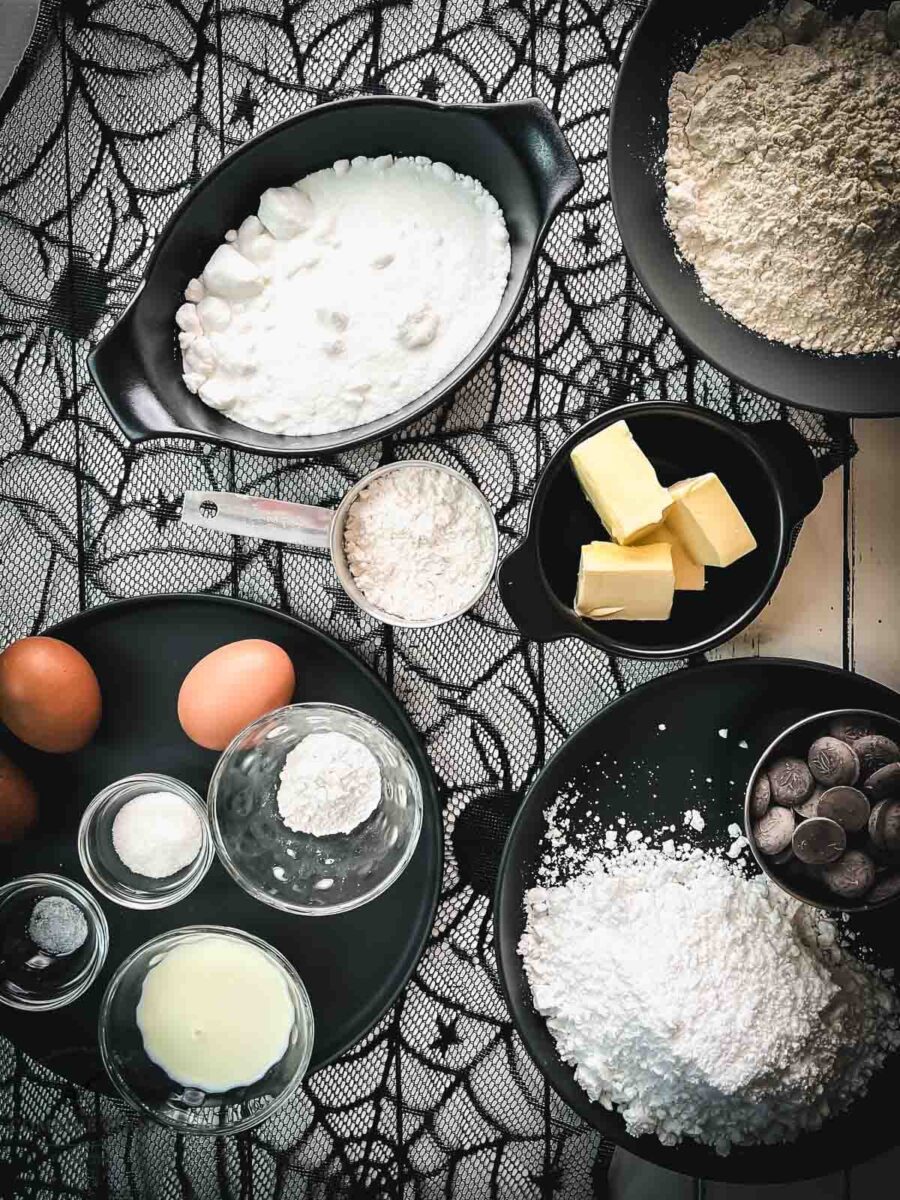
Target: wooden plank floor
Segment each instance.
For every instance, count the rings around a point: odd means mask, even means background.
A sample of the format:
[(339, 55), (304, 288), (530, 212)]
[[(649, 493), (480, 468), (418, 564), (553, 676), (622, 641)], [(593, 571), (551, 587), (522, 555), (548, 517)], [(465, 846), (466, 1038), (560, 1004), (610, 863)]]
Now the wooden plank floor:
[[(845, 472), (835, 472), (827, 479), (822, 502), (805, 525), (776, 596), (750, 629), (717, 652), (718, 657), (773, 655), (810, 659), (846, 666), (900, 691), (900, 641), (896, 632), (900, 612), (900, 420), (855, 422), (854, 433), (860, 452)], [(900, 1193), (900, 1149), (847, 1172), (799, 1184), (764, 1187), (727, 1185), (692, 1180), (644, 1163), (625, 1152), (616, 1152), (611, 1175), (612, 1200), (894, 1200)]]

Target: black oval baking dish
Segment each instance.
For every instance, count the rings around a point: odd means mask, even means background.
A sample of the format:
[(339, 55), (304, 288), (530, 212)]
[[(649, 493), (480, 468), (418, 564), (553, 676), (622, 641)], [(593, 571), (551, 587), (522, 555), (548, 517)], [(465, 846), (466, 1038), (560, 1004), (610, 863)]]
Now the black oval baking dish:
[[(442, 402), (477, 369), (510, 324), (527, 285), (531, 267), (553, 217), (581, 184), (581, 174), (562, 132), (546, 107), (536, 98), (507, 104), (454, 106), (401, 97), (362, 97), (326, 104), (270, 128), (224, 159), (193, 189), (165, 227), (149, 259), (142, 288), (89, 358), (90, 371), (114, 418), (131, 442), (160, 437), (186, 437), (277, 455), (306, 455), (330, 452), (381, 438)], [(175, 314), (189, 279), (199, 275), (227, 231), (257, 209), (260, 195), (269, 186), (287, 185), (340, 159), (384, 154), (429, 156), (481, 181), (501, 204), (511, 243), (511, 272), (500, 308), (480, 341), (444, 380), (414, 401), (376, 421), (357, 427), (317, 436), (281, 436), (250, 429), (213, 410), (188, 391), (181, 378), (181, 359), (176, 340)]]
[[(677, 332), (699, 354), (748, 388), (802, 408), (868, 417), (900, 414), (900, 355), (888, 353), (850, 356), (828, 356), (770, 341), (742, 325), (705, 297), (693, 268), (681, 259), (664, 217), (665, 186), (663, 158), (668, 136), (667, 95), (675, 71), (689, 70), (702, 47), (710, 41), (729, 37), (767, 7), (761, 0), (733, 0), (718, 4), (653, 0), (633, 36), (623, 62), (611, 110), (608, 149), (611, 197), (625, 251), (649, 297)], [(858, 15), (872, 6), (871, 0), (839, 0), (827, 6), (832, 16)]]
[[(684, 658), (705, 652), (733, 637), (757, 615), (774, 592), (789, 557), (795, 530), (821, 498), (822, 484), (815, 459), (800, 434), (785, 422), (771, 421), (742, 426), (708, 410), (667, 402), (620, 405), (587, 422), (558, 448), (539, 477), (532, 500), (525, 540), (498, 566), (497, 577), (502, 600), (522, 635), (541, 642), (574, 635), (615, 655), (659, 660)], [(740, 510), (757, 541), (757, 549), (727, 568), (707, 568), (704, 592), (677, 592), (670, 619), (663, 621), (591, 621), (576, 615), (573, 606), (582, 544), (609, 538), (576, 480), (569, 459), (574, 446), (619, 419), (625, 420), (638, 444), (651, 461), (663, 486), (710, 471), (717, 473)]]

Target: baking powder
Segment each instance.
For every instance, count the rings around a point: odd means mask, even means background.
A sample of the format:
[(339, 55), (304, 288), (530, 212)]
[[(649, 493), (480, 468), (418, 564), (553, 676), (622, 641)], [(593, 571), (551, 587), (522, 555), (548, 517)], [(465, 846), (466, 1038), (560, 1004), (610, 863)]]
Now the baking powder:
[(310, 733), (288, 753), (282, 770), (277, 797), (278, 811), (289, 829), (318, 837), (350, 833), (373, 814), (381, 801), (381, 771), (377, 760), (371, 751), (357, 739), (336, 731)]
[(467, 608), (484, 585), (493, 564), (494, 550), (492, 523), (482, 504), (466, 481), (438, 468), (409, 466), (383, 474), (362, 491), (348, 512), (344, 533), (344, 546), (349, 568), (365, 598), (380, 610), (406, 619), (437, 620)]
[(371, 422), (416, 399), (448, 375), (477, 343), (495, 316), (506, 287), (511, 257), (506, 225), (497, 201), (475, 180), (427, 158), (384, 157), (342, 160), (287, 187), (270, 188), (262, 194), (258, 214), (248, 217), (215, 252), (200, 278), (189, 283), (185, 303), (176, 313), (186, 386), (207, 404), (246, 426), (279, 434), (322, 434)]

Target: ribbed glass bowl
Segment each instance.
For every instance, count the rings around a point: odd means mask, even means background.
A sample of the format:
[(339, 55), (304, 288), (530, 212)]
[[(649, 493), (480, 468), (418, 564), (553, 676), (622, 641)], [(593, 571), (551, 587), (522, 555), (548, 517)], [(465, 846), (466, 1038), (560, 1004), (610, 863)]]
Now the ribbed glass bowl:
[[(314, 1037), (314, 1020), (308, 994), (295, 969), (277, 950), (258, 938), (234, 928), (197, 925), (178, 929), (148, 941), (122, 962), (111, 979), (102, 1000), (98, 1025), (98, 1037), (101, 1056), (109, 1077), (119, 1093), (133, 1108), (160, 1124), (184, 1133), (207, 1136), (239, 1133), (250, 1128), (277, 1112), (291, 1097), (303, 1079), (309, 1063)], [(286, 1053), (255, 1083), (215, 1094), (174, 1082), (146, 1053), (135, 1015), (147, 973), (166, 953), (185, 943), (213, 935), (232, 939), (260, 950), (277, 968), (285, 981), (294, 1011), (294, 1026)], [(250, 1011), (246, 1020), (251, 1023), (255, 1017)]]
[[(208, 792), (208, 809), (216, 852), (228, 872), (251, 896), (282, 910), (307, 915), (327, 915), (347, 911), (367, 903), (386, 890), (402, 874), (414, 852), (422, 828), (423, 804), (421, 784), (413, 761), (396, 737), (371, 717), (342, 706), (326, 704), (298, 704), (273, 711), (245, 728), (224, 751), (213, 773)], [(381, 772), (381, 803), (372, 815), (349, 833), (318, 837), (290, 830), (278, 814), (277, 795), (282, 768), (289, 752), (309, 733), (338, 731), (363, 743), (377, 759)]]

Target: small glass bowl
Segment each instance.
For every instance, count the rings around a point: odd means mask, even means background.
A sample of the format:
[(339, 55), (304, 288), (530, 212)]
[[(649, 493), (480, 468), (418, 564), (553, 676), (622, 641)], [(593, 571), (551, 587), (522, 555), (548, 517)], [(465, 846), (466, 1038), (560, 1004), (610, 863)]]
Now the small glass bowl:
[[(253, 897), (281, 910), (312, 916), (341, 913), (365, 904), (384, 892), (402, 873), (412, 857), (422, 828), (423, 802), (420, 779), (411, 758), (398, 740), (373, 718), (346, 707), (327, 704), (298, 704), (273, 711), (250, 725), (233, 740), (219, 760), (209, 785), (208, 804), (213, 837), (219, 858), (232, 877)], [(281, 770), (289, 752), (310, 733), (336, 731), (359, 740), (373, 753), (381, 768), (382, 800), (373, 814), (350, 833), (318, 837), (289, 830), (276, 807)]]
[[(121, 1096), (135, 1109), (160, 1124), (184, 1133), (211, 1136), (237, 1133), (249, 1129), (278, 1111), (296, 1091), (307, 1071), (314, 1039), (314, 1019), (307, 991), (294, 968), (277, 950), (258, 938), (234, 928), (199, 925), (177, 929), (146, 942), (121, 963), (110, 980), (99, 1008), (98, 1037), (101, 1057), (109, 1077)], [(135, 1015), (146, 975), (173, 948), (209, 936), (224, 937), (257, 948), (279, 969), (288, 989), (294, 1011), (294, 1027), (286, 1054), (255, 1083), (215, 1094), (174, 1082), (146, 1053)], [(248, 1022), (253, 1021), (253, 1013), (247, 1013)]]
[[(14, 1008), (31, 1011), (46, 1011), (60, 1008), (76, 1000), (91, 986), (104, 965), (109, 945), (109, 933), (106, 918), (96, 901), (82, 886), (63, 877), (51, 874), (34, 874), (11, 881), (0, 887), (0, 1002)], [(87, 921), (88, 933), (84, 944), (70, 955), (46, 954), (28, 935), (29, 919), (37, 901), (50, 896), (63, 897), (77, 906)]]
[[(145, 773), (130, 776), (110, 784), (91, 801), (82, 815), (77, 838), (79, 858), (85, 874), (96, 889), (113, 902), (133, 909), (157, 909), (177, 903), (193, 891), (208, 871), (214, 857), (214, 852), (206, 806), (200, 796), (190, 787), (178, 780), (162, 774)], [(132, 872), (119, 858), (112, 841), (112, 828), (117, 813), (131, 799), (150, 792), (172, 792), (191, 805), (201, 822), (202, 838), (200, 852), (188, 866), (169, 876), (157, 879)]]

